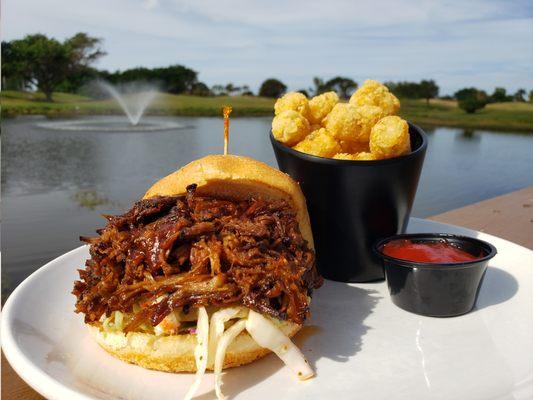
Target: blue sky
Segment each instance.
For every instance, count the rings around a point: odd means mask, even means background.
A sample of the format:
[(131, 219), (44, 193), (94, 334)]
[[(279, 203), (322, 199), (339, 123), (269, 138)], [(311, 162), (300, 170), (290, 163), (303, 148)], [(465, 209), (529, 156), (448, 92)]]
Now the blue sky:
[(311, 87), (313, 75), (328, 79), (336, 75), (348, 76), (360, 82), (368, 78), (383, 80), (405, 80), (436, 79), (444, 95), (466, 86), (474, 86), (490, 91), (496, 86), (503, 86), (512, 92), (518, 88), (533, 89), (533, 1), (477, 0), (450, 1), (394, 0), (263, 1), (237, 0), (4, 0), (2, 4), (2, 39), (9, 40), (29, 33), (40, 32), (62, 39), (82, 30), (102, 39), (108, 55), (101, 59), (96, 67), (113, 70), (139, 66), (162, 66), (179, 63), (199, 71), (199, 79), (210, 85), (221, 83), (248, 84), (255, 90), (265, 78), (278, 77), (292, 89)]

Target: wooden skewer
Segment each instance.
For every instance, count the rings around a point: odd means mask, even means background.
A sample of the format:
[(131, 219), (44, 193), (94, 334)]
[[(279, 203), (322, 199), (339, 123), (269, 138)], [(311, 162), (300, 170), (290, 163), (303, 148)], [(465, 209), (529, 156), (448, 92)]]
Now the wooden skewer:
[(228, 155), (229, 134), (229, 123), (230, 125), (229, 117), (232, 111), (232, 107), (230, 106), (224, 106), (222, 112), (223, 110), (224, 124), (224, 155)]

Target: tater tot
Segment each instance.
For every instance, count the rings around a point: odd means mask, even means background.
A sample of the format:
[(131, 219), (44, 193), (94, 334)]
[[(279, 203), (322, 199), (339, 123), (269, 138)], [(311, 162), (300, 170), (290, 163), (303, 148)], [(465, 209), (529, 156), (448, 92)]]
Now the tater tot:
[(355, 154), (347, 153), (338, 153), (333, 156), (334, 159), (345, 160), (356, 160), (356, 156)]
[(293, 148), (298, 151), (309, 154), (322, 157), (331, 157), (342, 150), (341, 149), (337, 141), (328, 134), (324, 128), (322, 128), (309, 134), (304, 140), (297, 144)]
[(397, 114), (400, 108), (400, 102), (389, 90), (386, 86), (375, 80), (366, 80), (363, 84), (350, 98), (349, 103), (355, 106), (362, 106), (366, 105), (375, 106), (381, 108), (384, 116), (394, 115)]
[(346, 153), (353, 154), (361, 152), (369, 152), (369, 144), (366, 142), (343, 141), (342, 141), (340, 141), (340, 145), (342, 150), (342, 153)]
[(371, 153), (379, 159), (390, 158), (406, 154), (410, 152), (410, 141), (409, 128), (406, 121), (397, 116), (389, 116), (382, 119), (372, 128), (369, 145)]
[(272, 122), (272, 132), (275, 139), (289, 146), (292, 146), (304, 139), (310, 132), (310, 126), (308, 121), (298, 112), (291, 110), (286, 110), (275, 116)]
[(309, 116), (309, 102), (305, 95), (301, 93), (297, 92), (289, 92), (282, 97), (277, 100), (274, 106), (275, 115), (279, 115), (284, 111), (291, 110), (295, 111), (299, 113), (306, 118), (310, 117)]
[(355, 155), (355, 160), (362, 161), (368, 161), (375, 160), (379, 159), (373, 153), (367, 152), (361, 152), (356, 154)]
[(333, 108), (339, 101), (337, 93), (333, 91), (330, 91), (314, 97), (309, 101), (309, 119), (311, 123), (316, 124), (320, 124), (325, 117), (330, 113)]
[(369, 141), (370, 133), (372, 128), (384, 115), (382, 109), (378, 107), (369, 105), (357, 106), (357, 110), (360, 115), (361, 121), (361, 129), (360, 140), (367, 142)]
[(360, 152), (355, 154), (347, 153), (338, 153), (332, 158), (337, 159), (346, 160), (359, 161), (363, 161), (376, 160), (377, 158), (372, 153), (368, 152)]
[(329, 134), (331, 134), (337, 141), (351, 141), (368, 142), (370, 130), (367, 126), (367, 122), (365, 116), (359, 113), (356, 107), (350, 104), (342, 103), (338, 103), (327, 116), (324, 124)]

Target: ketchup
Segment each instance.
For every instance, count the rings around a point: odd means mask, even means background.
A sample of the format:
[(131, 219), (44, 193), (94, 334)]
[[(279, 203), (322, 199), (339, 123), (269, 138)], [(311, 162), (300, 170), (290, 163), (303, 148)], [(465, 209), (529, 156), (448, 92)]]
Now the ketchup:
[(412, 241), (403, 239), (404, 240), (397, 240), (387, 243), (383, 246), (382, 251), (387, 256), (408, 261), (430, 263), (455, 263), (475, 260), (479, 258), (462, 250), (447, 242), (442, 241), (438, 242), (433, 242), (413, 243)]

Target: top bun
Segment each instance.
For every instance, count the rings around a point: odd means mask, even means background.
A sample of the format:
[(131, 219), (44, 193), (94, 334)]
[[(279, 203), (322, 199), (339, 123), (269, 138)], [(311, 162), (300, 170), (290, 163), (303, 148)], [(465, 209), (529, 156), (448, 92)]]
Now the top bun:
[(259, 198), (269, 201), (284, 199), (291, 205), (296, 213), (301, 235), (307, 241), (310, 248), (314, 250), (314, 243), (305, 198), (298, 184), (286, 174), (263, 163), (248, 157), (233, 155), (210, 155), (194, 161), (156, 182), (145, 194), (143, 199), (159, 196), (172, 196), (185, 194), (187, 186), (193, 184), (197, 185), (196, 193), (207, 196), (236, 200), (244, 200), (252, 198)]

